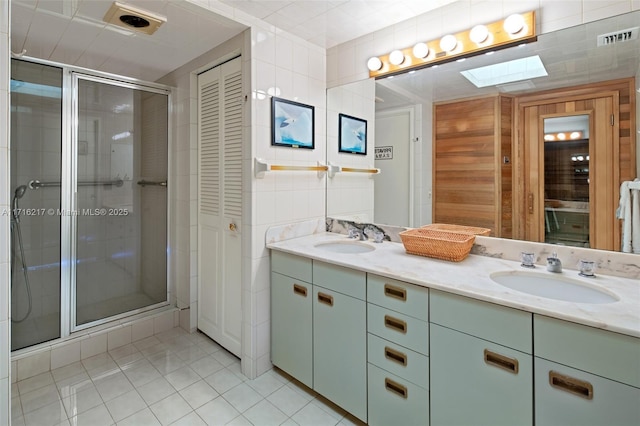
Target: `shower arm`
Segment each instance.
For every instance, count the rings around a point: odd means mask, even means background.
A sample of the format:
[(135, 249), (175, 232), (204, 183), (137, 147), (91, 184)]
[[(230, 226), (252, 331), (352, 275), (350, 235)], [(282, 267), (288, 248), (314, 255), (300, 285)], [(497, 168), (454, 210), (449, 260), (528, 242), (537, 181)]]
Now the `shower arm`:
[[(78, 181), (76, 186), (83, 186), (114, 185), (117, 187), (121, 187), (124, 182), (122, 179), (113, 179), (115, 180), (103, 181)], [(38, 180), (31, 180), (28, 185), (30, 189), (36, 190), (41, 188), (50, 187), (60, 187), (62, 182), (41, 182)]]

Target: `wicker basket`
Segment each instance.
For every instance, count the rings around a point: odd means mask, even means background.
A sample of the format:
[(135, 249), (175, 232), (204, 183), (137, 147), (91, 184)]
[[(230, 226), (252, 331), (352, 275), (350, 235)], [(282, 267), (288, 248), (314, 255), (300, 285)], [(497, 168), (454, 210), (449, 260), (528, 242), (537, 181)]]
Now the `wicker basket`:
[(490, 235), (491, 229), (487, 228), (475, 227), (461, 225), (436, 223), (434, 224), (425, 225), (420, 228), (425, 229), (430, 229), (434, 230), (452, 232), (464, 234), (486, 236)]
[(401, 232), (399, 233), (407, 253), (417, 255), (444, 260), (458, 262), (464, 260), (468, 255), (475, 239), (475, 235), (457, 233), (448, 231), (442, 231), (425, 228), (417, 228)]

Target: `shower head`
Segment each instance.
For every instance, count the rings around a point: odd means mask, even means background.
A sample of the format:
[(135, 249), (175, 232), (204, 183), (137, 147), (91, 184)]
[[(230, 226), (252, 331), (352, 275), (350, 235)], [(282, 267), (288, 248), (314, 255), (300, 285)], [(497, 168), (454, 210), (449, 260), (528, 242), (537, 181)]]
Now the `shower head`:
[(15, 191), (14, 196), (17, 199), (21, 199), (24, 195), (26, 193), (27, 187), (26, 185), (21, 185), (17, 187)]

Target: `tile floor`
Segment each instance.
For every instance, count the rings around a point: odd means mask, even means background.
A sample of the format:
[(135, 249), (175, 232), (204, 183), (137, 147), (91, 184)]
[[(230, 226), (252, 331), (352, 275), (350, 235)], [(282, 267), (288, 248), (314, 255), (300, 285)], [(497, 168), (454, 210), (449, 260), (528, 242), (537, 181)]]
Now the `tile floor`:
[(190, 334), (178, 327), (169, 331), (13, 384), (12, 391), (12, 426), (99, 425), (254, 425), (258, 426), (279, 425), (350, 425), (359, 424), (358, 420), (277, 370), (272, 370), (252, 381), (241, 374), (239, 360), (203, 334), (199, 333)]

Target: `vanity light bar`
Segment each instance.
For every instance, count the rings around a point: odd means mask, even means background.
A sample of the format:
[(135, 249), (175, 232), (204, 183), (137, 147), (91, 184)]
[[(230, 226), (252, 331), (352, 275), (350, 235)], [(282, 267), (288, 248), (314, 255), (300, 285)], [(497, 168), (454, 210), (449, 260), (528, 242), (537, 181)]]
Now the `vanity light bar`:
[(369, 58), (367, 65), (370, 77), (379, 78), (464, 58), (537, 40), (535, 17), (535, 11), (511, 15), (505, 19), (482, 25), (478, 25), (469, 30), (443, 36), (441, 39), (424, 42), (420, 42), (413, 46), (402, 49), (397, 49), (386, 55)]

